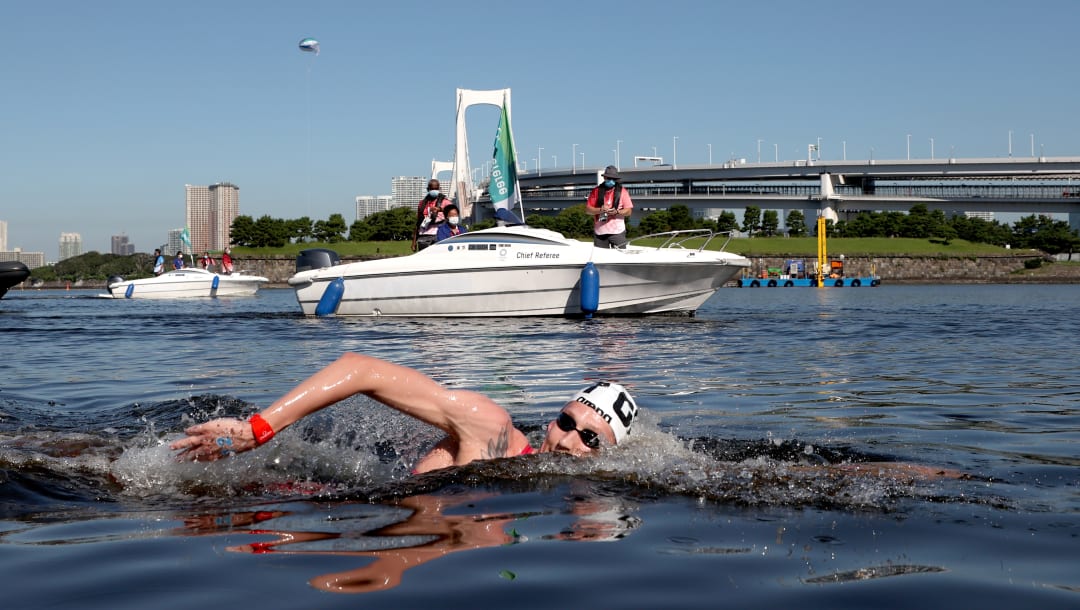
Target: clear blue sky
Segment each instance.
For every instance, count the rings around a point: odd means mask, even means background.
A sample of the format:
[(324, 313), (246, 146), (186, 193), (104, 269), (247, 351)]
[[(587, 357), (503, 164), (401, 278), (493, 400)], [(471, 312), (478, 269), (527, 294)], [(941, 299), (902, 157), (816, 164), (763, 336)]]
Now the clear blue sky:
[[(1037, 151), (1050, 156), (1080, 156), (1080, 81), (1076, 79), (1078, 4), (1074, 1), (878, 2), (837, 0), (736, 2), (702, 1), (369, 2), (182, 1), (0, 2), (6, 54), (0, 65), (0, 219), (9, 222), (8, 246), (43, 252), (54, 261), (60, 232), (81, 232), (85, 250), (109, 251), (109, 236), (125, 232), (140, 251), (148, 251), (184, 224), (184, 185), (229, 181), (240, 186), (241, 214), (323, 219), (336, 212), (352, 222), (356, 194), (389, 194), (393, 175), (428, 175), (432, 159), (452, 159), (456, 89), (513, 89), (513, 129), (520, 157), (531, 170), (541, 146), (543, 167), (569, 167), (574, 143), (589, 168), (613, 163), (617, 140), (624, 167), (637, 155), (671, 156), (675, 136), (679, 164), (706, 163), (711, 143), (714, 163), (733, 157), (756, 161), (759, 138), (763, 160), (805, 158), (806, 146), (822, 138), (822, 159), (849, 158), (906, 158), (909, 133), (912, 158), (929, 158), (932, 137), (936, 156), (1005, 157), (1011, 130), (1014, 155), (1029, 155), (1032, 133)], [(479, 107), (468, 113), (472, 164), (488, 159), (498, 119), (495, 108)], [(319, 57), (297, 50), (304, 36), (321, 41)]]

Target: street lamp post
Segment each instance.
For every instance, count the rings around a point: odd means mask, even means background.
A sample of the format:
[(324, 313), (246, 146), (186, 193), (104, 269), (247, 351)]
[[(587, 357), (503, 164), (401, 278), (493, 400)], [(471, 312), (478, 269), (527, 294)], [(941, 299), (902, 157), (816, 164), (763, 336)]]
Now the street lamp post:
[(673, 149), (672, 166), (672, 170), (677, 169), (677, 144), (678, 136), (673, 136)]

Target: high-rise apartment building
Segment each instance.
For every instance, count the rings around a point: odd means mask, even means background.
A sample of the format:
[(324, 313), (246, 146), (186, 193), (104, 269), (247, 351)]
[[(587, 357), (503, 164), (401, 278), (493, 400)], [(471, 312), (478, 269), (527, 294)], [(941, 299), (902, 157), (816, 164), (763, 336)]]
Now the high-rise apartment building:
[(122, 234), (111, 236), (111, 253), (114, 255), (129, 255), (134, 254), (134, 244), (130, 242), (128, 236)]
[[(192, 253), (200, 253), (207, 250), (220, 251), (231, 243), (231, 225), (239, 213), (239, 187), (230, 183), (219, 183), (208, 186), (185, 185), (186, 195), (186, 226), (190, 233)], [(182, 249), (187, 250), (186, 245)]]
[(0, 252), (7, 251), (7, 222), (0, 219)]
[(208, 249), (217, 251), (229, 246), (231, 242), (231, 225), (239, 213), (239, 187), (230, 183), (221, 183), (210, 186), (212, 205), (211, 236), (209, 247), (196, 251), (201, 252)]
[(417, 206), (420, 200), (426, 197), (428, 178), (422, 177), (410, 177), (401, 176), (392, 178), (392, 196), (394, 203), (394, 207)]
[(183, 242), (182, 238), (183, 228), (178, 228), (169, 230), (167, 243), (163, 253), (169, 261), (177, 252), (184, 252), (188, 254), (194, 254)]
[(356, 196), (356, 220), (360, 220), (378, 212), (386, 211), (394, 207), (394, 201), (392, 196), (388, 195), (373, 196), (369, 195)]
[(59, 241), (59, 256), (58, 260), (63, 260), (77, 256), (82, 255), (82, 246), (81, 235), (78, 233), (61, 233)]

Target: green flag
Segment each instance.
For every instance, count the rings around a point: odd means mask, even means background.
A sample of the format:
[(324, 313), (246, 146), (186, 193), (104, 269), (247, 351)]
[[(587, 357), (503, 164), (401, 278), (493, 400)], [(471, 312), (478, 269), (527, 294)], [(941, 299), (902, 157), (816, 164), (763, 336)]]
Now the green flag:
[(494, 163), (489, 188), (490, 196), (495, 209), (511, 209), (517, 201), (516, 159), (507, 108), (504, 99), (498, 131), (495, 140), (493, 158)]

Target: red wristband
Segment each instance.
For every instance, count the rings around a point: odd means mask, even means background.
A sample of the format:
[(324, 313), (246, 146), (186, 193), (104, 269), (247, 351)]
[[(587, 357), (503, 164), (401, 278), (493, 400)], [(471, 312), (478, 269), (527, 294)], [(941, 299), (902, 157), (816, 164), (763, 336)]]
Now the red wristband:
[(255, 439), (257, 445), (261, 445), (272, 439), (275, 433), (271, 426), (264, 420), (260, 414), (255, 414), (248, 419), (251, 426)]

